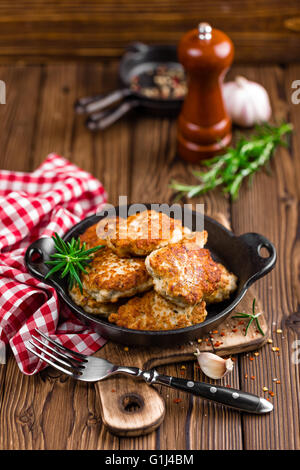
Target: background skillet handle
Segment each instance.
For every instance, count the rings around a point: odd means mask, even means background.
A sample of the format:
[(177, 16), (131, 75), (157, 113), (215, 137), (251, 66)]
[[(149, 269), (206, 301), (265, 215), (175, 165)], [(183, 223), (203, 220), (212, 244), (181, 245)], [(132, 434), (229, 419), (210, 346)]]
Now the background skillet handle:
[[(250, 252), (248, 255), (249, 259), (253, 261), (253, 274), (247, 282), (247, 288), (251, 285), (257, 280), (272, 270), (276, 262), (277, 256), (276, 250), (274, 245), (266, 238), (262, 235), (255, 233), (247, 233), (238, 237), (247, 245)], [(266, 249), (269, 255), (270, 256), (264, 256), (262, 251), (262, 247)]]
[(132, 91), (128, 88), (124, 88), (122, 89), (116, 90), (107, 94), (98, 95), (91, 97), (85, 97), (80, 99), (76, 101), (74, 106), (75, 110), (78, 114), (88, 113), (87, 114), (102, 110), (110, 106), (131, 95), (132, 95)]
[(55, 287), (58, 292), (63, 292), (62, 287), (56, 282), (54, 277), (45, 280), (45, 277), (49, 271), (50, 268), (44, 262), (50, 260), (50, 255), (55, 252), (55, 248), (54, 241), (50, 237), (45, 237), (37, 240), (30, 245), (27, 249), (25, 255), (25, 263), (29, 272), (34, 276), (39, 279), (45, 283)]
[(273, 405), (265, 399), (255, 395), (235, 389), (224, 387), (203, 382), (199, 382), (180, 378), (165, 376), (157, 374), (153, 382), (151, 383), (158, 383), (163, 385), (167, 385), (173, 388), (188, 392), (206, 399), (246, 412), (260, 414), (264, 414), (272, 411)]
[(129, 100), (123, 102), (120, 106), (113, 108), (115, 109), (105, 111), (98, 113), (92, 114), (86, 121), (86, 125), (90, 130), (94, 131), (99, 130), (103, 130), (110, 126), (126, 114), (132, 109), (139, 106), (139, 100)]

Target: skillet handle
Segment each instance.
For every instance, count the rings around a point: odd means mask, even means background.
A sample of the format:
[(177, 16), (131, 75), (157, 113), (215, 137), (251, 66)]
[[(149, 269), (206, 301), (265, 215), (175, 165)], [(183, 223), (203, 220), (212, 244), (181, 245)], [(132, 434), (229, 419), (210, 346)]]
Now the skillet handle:
[(25, 263), (28, 270), (33, 276), (47, 284), (53, 286), (59, 293), (63, 293), (62, 287), (56, 282), (54, 277), (52, 276), (48, 279), (44, 279), (50, 269), (44, 262), (50, 260), (50, 255), (55, 252), (55, 248), (54, 241), (50, 237), (45, 237), (37, 240), (30, 245), (27, 249), (25, 255)]
[(86, 125), (90, 130), (94, 131), (99, 130), (103, 130), (110, 126), (126, 114), (132, 109), (139, 106), (139, 100), (125, 100), (121, 105), (116, 107), (112, 110), (104, 111), (90, 115), (86, 121)]
[(129, 88), (118, 89), (107, 94), (105, 94), (82, 98), (76, 101), (74, 105), (75, 111), (79, 114), (87, 113), (91, 113), (105, 109), (105, 108), (115, 104), (125, 98), (129, 96), (134, 92)]
[[(276, 248), (267, 238), (260, 234), (254, 233), (247, 233), (238, 237), (247, 245), (249, 252), (249, 259), (251, 259), (253, 266), (253, 274), (248, 280), (246, 284), (247, 288), (251, 286), (254, 282), (272, 270), (275, 265), (277, 258)], [(262, 256), (261, 251), (262, 248), (264, 248), (268, 251), (269, 257)]]

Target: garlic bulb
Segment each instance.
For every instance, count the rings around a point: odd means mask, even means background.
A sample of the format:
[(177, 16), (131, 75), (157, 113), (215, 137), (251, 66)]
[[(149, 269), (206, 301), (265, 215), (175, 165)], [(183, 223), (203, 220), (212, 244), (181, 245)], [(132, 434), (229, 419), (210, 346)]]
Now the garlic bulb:
[(247, 127), (251, 127), (257, 124), (268, 121), (271, 117), (272, 111), (268, 94), (264, 87), (241, 76), (237, 76), (235, 81), (225, 83), (223, 86), (223, 95), (226, 108), (228, 113), (232, 120), (232, 122), (240, 126)]
[(224, 359), (221, 357), (209, 352), (201, 352), (197, 349), (195, 354), (197, 358), (200, 368), (204, 374), (213, 379), (219, 379), (225, 376), (225, 375), (233, 370), (233, 362), (230, 358), (228, 359)]

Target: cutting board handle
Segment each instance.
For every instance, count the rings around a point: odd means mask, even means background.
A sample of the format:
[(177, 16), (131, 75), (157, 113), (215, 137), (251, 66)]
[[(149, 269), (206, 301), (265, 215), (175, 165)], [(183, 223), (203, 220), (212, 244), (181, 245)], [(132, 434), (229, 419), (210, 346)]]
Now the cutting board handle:
[(118, 378), (110, 378), (108, 382), (99, 382), (95, 384), (100, 399), (101, 407), (101, 411), (103, 423), (111, 433), (121, 436), (137, 436), (147, 434), (153, 431), (162, 423), (165, 413), (165, 405), (164, 401), (157, 391), (151, 386), (139, 381), (125, 377), (118, 376)]

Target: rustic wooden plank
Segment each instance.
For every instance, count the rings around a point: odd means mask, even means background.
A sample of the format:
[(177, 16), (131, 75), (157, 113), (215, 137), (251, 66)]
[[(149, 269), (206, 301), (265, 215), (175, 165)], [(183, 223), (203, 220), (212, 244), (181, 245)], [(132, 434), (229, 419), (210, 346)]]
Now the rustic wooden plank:
[(0, 9), (0, 59), (8, 62), (12, 58), (24, 61), (40, 60), (47, 61), (55, 56), (64, 60), (119, 56), (130, 42), (138, 40), (148, 43), (162, 43), (177, 44), (182, 34), (197, 25), (200, 19), (204, 19), (216, 27), (225, 30), (232, 38), (236, 46), (236, 61), (284, 62), (298, 60), (299, 44), (299, 1), (288, 0), (283, 3), (279, 0), (227, 1), (225, 5), (222, 0), (204, 0), (200, 3), (196, 0), (191, 0), (186, 9), (186, 3), (179, 0), (157, 0), (153, 2), (132, 0), (117, 2), (110, 0), (98, 2), (91, 0), (83, 3), (79, 1), (51, 1), (39, 0), (29, 3), (22, 0), (14, 2), (1, 2)]
[[(267, 276), (257, 283), (258, 293), (262, 302), (272, 330), (273, 345), (267, 345), (252, 362), (247, 355), (240, 360), (242, 388), (251, 392), (261, 393), (264, 385), (276, 394), (271, 400), (274, 404), (274, 412), (265, 417), (243, 416), (244, 446), (248, 449), (299, 449), (299, 405), (297, 396), (299, 388), (299, 367), (292, 362), (293, 342), (297, 337), (296, 332), (289, 329), (285, 324), (297, 307), (295, 295), (295, 272), (294, 255), (299, 217), (298, 210), (297, 168), (294, 163), (298, 157), (293, 148), (287, 149), (280, 148), (277, 152), (272, 164), (272, 177), (263, 172), (254, 177), (252, 189), (243, 186), (239, 201), (232, 205), (232, 221), (234, 229), (239, 233), (250, 231), (260, 232), (274, 242), (278, 252), (278, 262), (276, 268)], [(284, 70), (278, 67), (250, 68), (234, 70), (261, 83), (269, 90), (272, 102), (274, 118), (279, 120), (283, 118), (290, 119), (291, 115), (288, 111), (288, 98), (284, 90)], [(272, 346), (281, 348), (279, 354), (272, 351)], [(274, 331), (278, 328), (282, 328), (284, 333), (278, 334)], [(273, 382), (273, 378), (280, 378), (281, 384)], [(251, 375), (256, 376), (256, 380), (250, 380)], [(248, 373), (248, 381), (243, 377)], [(298, 108), (292, 113), (299, 113)], [(293, 140), (298, 138), (294, 133)]]
[(0, 66), (0, 80), (4, 81), (6, 88), (6, 104), (0, 104), (0, 118), (1, 122), (0, 145), (0, 168), (21, 171), (30, 171), (32, 168), (32, 148), (35, 136), (35, 127), (36, 123), (41, 75), (41, 66), (28, 67), (20, 65), (21, 66)]

